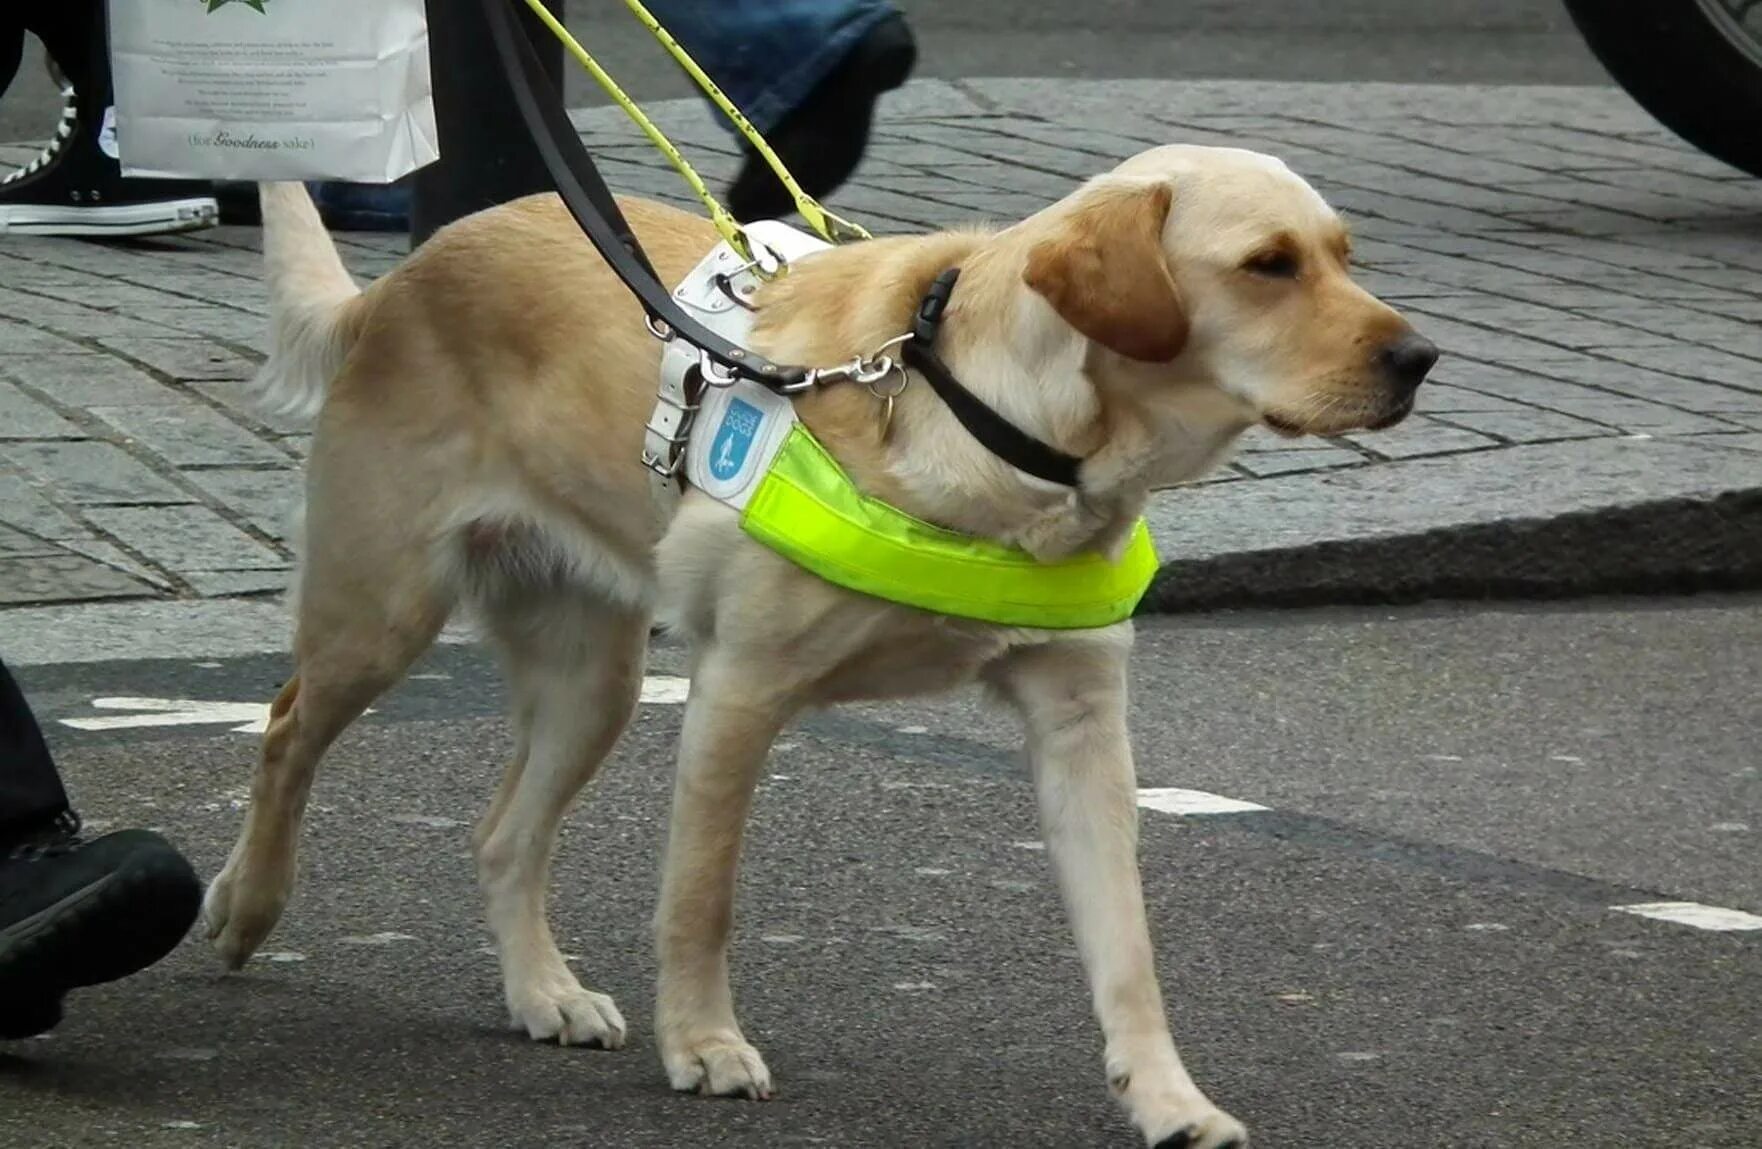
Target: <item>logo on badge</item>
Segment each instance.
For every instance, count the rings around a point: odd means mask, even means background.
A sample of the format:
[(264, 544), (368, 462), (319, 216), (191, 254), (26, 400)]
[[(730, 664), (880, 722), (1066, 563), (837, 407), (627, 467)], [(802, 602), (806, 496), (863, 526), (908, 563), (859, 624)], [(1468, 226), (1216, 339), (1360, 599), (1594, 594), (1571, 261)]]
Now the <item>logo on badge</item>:
[(711, 445), (709, 464), (710, 473), (715, 479), (725, 481), (739, 474), (747, 459), (764, 421), (763, 413), (751, 404), (737, 398), (731, 398), (719, 429)]

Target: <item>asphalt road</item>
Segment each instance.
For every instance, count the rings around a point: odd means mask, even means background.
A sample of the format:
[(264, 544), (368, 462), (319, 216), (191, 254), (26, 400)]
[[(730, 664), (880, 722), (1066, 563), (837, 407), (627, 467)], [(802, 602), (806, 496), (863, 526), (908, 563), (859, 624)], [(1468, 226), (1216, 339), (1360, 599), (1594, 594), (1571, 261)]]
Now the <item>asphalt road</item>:
[[(1557, 0), (1220, 0), (905, 0), (896, 0), (917, 31), (922, 53), (921, 76), (953, 79), (983, 76), (1091, 78), (1237, 78), (1286, 80), (1601, 84), (1609, 81), (1574, 31)], [(639, 99), (689, 95), (691, 90), (616, 0), (570, 0), (569, 25)], [(33, 47), (17, 81), (0, 101), (0, 141), (46, 138), (53, 129), (58, 104)], [(567, 94), (576, 106), (599, 102), (590, 80), (572, 66)]]
[[(1153, 622), (1142, 629), (1134, 697), (1141, 786), (1192, 787), (1270, 808), (1207, 818), (1142, 812), (1144, 876), (1176, 1034), (1198, 1079), (1256, 1130), (1257, 1145), (1469, 1149), (1578, 1146), (1754, 1148), (1762, 1111), (1762, 932), (1717, 932), (1634, 916), (1611, 907), (1678, 900), (1762, 913), (1762, 726), (1753, 701), (1762, 673), (1762, 598), (1551, 607), (1245, 614)], [(445, 647), (343, 740), (320, 780), (307, 833), (303, 885), (262, 961), (224, 978), (194, 941), (140, 978), (80, 993), (54, 1036), (0, 1051), (0, 1145), (232, 1146), (1133, 1145), (1101, 1084), (1098, 1040), (1005, 720), (968, 699), (855, 708), (816, 718), (780, 746), (761, 794), (742, 886), (734, 976), (749, 1034), (767, 1053), (782, 1095), (768, 1106), (672, 1096), (652, 1048), (648, 931), (678, 706), (649, 704), (591, 800), (572, 817), (556, 878), (558, 935), (592, 985), (616, 995), (634, 1033), (618, 1054), (539, 1047), (506, 1031), (467, 853), (468, 832), (508, 748), (495, 682), (476, 648)], [(120, 694), (243, 702), (267, 699), (284, 669), (274, 657), (202, 664), (192, 661), (29, 667), (25, 685), (49, 717), (71, 783), (91, 819), (164, 826), (212, 873), (236, 829), (253, 740), (219, 726), (77, 732), (59, 720), (104, 715), (91, 700)], [(677, 671), (678, 651), (661, 647), (652, 673)]]

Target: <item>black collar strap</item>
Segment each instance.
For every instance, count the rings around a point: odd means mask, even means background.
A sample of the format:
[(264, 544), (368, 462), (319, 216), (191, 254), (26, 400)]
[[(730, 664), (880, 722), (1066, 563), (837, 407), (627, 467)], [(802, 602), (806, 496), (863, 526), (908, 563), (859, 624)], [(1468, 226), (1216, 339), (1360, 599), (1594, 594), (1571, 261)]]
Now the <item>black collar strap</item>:
[(923, 297), (915, 317), (911, 337), (901, 349), (907, 365), (920, 372), (970, 434), (991, 452), (1016, 469), (1039, 479), (1074, 488), (1080, 485), (1079, 472), (1083, 459), (1063, 452), (1022, 431), (961, 384), (933, 347), (960, 269), (951, 268), (941, 273)]

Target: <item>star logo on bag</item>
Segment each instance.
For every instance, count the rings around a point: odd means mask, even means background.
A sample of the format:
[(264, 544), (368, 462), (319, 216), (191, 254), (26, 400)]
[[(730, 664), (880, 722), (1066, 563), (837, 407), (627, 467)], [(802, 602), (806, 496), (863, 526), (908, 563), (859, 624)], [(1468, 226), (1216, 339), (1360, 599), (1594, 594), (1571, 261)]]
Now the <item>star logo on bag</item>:
[(265, 4), (268, 0), (202, 0), (206, 5), (206, 12), (212, 13), (230, 3), (242, 3), (261, 14), (266, 14)]

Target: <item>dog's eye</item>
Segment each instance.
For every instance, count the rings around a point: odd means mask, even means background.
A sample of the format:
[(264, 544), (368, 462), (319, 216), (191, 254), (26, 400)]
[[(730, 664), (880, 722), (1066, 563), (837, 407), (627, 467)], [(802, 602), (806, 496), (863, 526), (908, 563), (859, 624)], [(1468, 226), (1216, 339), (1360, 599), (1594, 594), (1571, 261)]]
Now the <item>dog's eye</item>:
[(1287, 251), (1278, 250), (1266, 252), (1253, 256), (1244, 263), (1243, 270), (1256, 275), (1271, 278), (1295, 278), (1300, 270), (1296, 256)]

